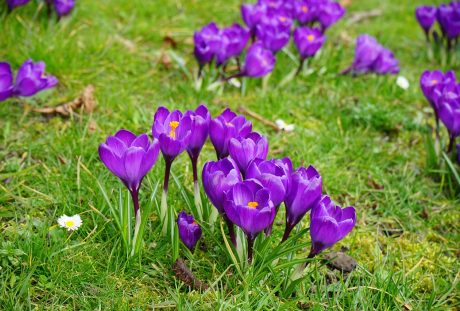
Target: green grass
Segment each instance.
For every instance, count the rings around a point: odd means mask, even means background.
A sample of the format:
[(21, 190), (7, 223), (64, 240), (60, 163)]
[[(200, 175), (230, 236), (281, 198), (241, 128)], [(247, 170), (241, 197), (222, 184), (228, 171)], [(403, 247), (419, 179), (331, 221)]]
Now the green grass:
[[(7, 253), (0, 258), (0, 310), (42, 309), (57, 310), (143, 310), (151, 308), (193, 309), (294, 310), (301, 302), (315, 310), (339, 308), (343, 310), (459, 309), (459, 199), (448, 196), (426, 170), (424, 138), (432, 116), (418, 86), (418, 79), (423, 69), (460, 69), (458, 49), (450, 63), (429, 56), (422, 33), (414, 19), (414, 7), (424, 1), (354, 0), (348, 8), (349, 13), (377, 8), (384, 12), (378, 17), (348, 26), (346, 18), (330, 30), (325, 48), (311, 64), (312, 73), (299, 77), (283, 87), (276, 86), (296, 65), (284, 54), (280, 54), (276, 69), (264, 89), (261, 80), (249, 80), (245, 96), (237, 88), (227, 87), (222, 93), (196, 89), (173, 58), (169, 68), (162, 63), (162, 56), (172, 52), (184, 61), (188, 71), (193, 72), (197, 69), (192, 54), (191, 37), (193, 30), (212, 20), (224, 25), (239, 19), (239, 1), (133, 0), (79, 0), (75, 12), (60, 23), (48, 19), (43, 6), (38, 12), (36, 2), (7, 15), (1, 12), (0, 60), (10, 61), (15, 69), (27, 58), (46, 61), (48, 72), (57, 76), (61, 82), (58, 88), (27, 101), (12, 100), (0, 104), (0, 179), (11, 178), (8, 183), (0, 183), (0, 249)], [(285, 276), (280, 271), (261, 281), (252, 269), (242, 278), (231, 264), (220, 234), (205, 235), (207, 251), (198, 250), (188, 264), (198, 277), (214, 285), (204, 294), (189, 289), (174, 278), (170, 264), (171, 250), (167, 240), (162, 238), (156, 214), (151, 216), (142, 257), (132, 262), (126, 262), (120, 247), (120, 240), (95, 179), (101, 181), (111, 194), (118, 195), (119, 183), (98, 160), (97, 147), (107, 136), (124, 127), (137, 133), (149, 132), (156, 107), (162, 105), (172, 108), (189, 109), (204, 101), (215, 116), (225, 107), (245, 106), (271, 120), (280, 118), (297, 126), (293, 133), (277, 133), (253, 119), (254, 129), (268, 136), (273, 156), (290, 156), (296, 165), (313, 164), (322, 175), (325, 189), (338, 204), (356, 206), (359, 221), (353, 233), (333, 248), (350, 247), (349, 254), (358, 260), (359, 267), (346, 278), (339, 277), (339, 283), (327, 285), (323, 268), (312, 270), (294, 297), (281, 297), (278, 286)], [(401, 63), (401, 74), (409, 79), (411, 86), (406, 92), (395, 85), (396, 76), (366, 76), (355, 78), (336, 75), (352, 62), (354, 38), (361, 33), (369, 33), (394, 51)], [(31, 111), (30, 107), (58, 104), (74, 98), (90, 83), (96, 87), (97, 109), (93, 114), (62, 118), (46, 118)], [(81, 229), (71, 235), (57, 227), (56, 219), (63, 214), (81, 213), (84, 224)], [(187, 190), (192, 193), (191, 166), (185, 154), (173, 164), (173, 171)], [(163, 161), (158, 161), (141, 191), (141, 206), (149, 203), (153, 185), (163, 177)], [(187, 208), (176, 184), (172, 183), (169, 204), (177, 209)], [(215, 157), (209, 143), (201, 156), (201, 162)], [(162, 40), (167, 35), (178, 43), (176, 51)], [(402, 234), (387, 235), (383, 232), (397, 228)], [(275, 226), (275, 238), (281, 235), (283, 226)], [(306, 247), (297, 256), (307, 256)]]

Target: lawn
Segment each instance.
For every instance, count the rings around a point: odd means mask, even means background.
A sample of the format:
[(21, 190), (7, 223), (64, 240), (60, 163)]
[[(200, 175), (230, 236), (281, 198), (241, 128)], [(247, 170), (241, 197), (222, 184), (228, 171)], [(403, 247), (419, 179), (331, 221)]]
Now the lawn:
[[(58, 77), (60, 85), (31, 99), (13, 99), (0, 103), (0, 252), (0, 310), (141, 310), (163, 308), (187, 310), (293, 310), (297, 308), (356, 310), (453, 310), (460, 307), (459, 281), (460, 199), (442, 190), (441, 182), (432, 177), (426, 166), (425, 136), (432, 121), (432, 113), (419, 88), (419, 78), (424, 69), (460, 70), (460, 49), (454, 52), (450, 61), (431, 56), (414, 14), (415, 7), (425, 1), (353, 0), (347, 5), (347, 16), (329, 30), (327, 42), (308, 70), (285, 85), (278, 85), (295, 66), (286, 53), (279, 53), (277, 66), (268, 80), (248, 79), (245, 92), (230, 85), (218, 90), (197, 89), (192, 77), (196, 72), (192, 36), (194, 30), (213, 20), (224, 26), (240, 21), (239, 1), (135, 0), (79, 0), (73, 13), (59, 22), (47, 17), (44, 6), (36, 3), (18, 9), (7, 15), (2, 2), (0, 14), (0, 60), (9, 61), (16, 70), (27, 58), (46, 61), (48, 72)], [(249, 116), (256, 130), (269, 137), (271, 157), (290, 156), (295, 166), (313, 164), (322, 175), (324, 189), (339, 205), (355, 205), (358, 222), (352, 233), (332, 248), (336, 251), (346, 247), (359, 266), (349, 275), (336, 274), (337, 282), (328, 283), (325, 267), (318, 268), (300, 285), (296, 294), (288, 297), (279, 294), (277, 286), (282, 276), (271, 274), (261, 280), (249, 272), (241, 277), (233, 267), (220, 233), (204, 235), (205, 247), (197, 249), (193, 256), (182, 253), (196, 276), (212, 286), (205, 292), (194, 291), (173, 276), (169, 239), (163, 238), (156, 213), (151, 215), (141, 256), (127, 261), (120, 248), (120, 240), (97, 182), (116, 196), (122, 184), (99, 161), (98, 146), (119, 129), (126, 128), (138, 134), (150, 131), (155, 111), (160, 104), (172, 109), (193, 109), (200, 103), (206, 103), (214, 117), (227, 107), (237, 110), (240, 106), (255, 112), (270, 121), (281, 119), (296, 126), (293, 132), (280, 132)], [(409, 80), (410, 88), (404, 91), (396, 83), (396, 76), (340, 76), (336, 74), (352, 63), (355, 37), (363, 32), (373, 35), (385, 46), (393, 50), (401, 65), (401, 75)], [(173, 173), (179, 183), (171, 182), (169, 205), (178, 211), (188, 208), (184, 198), (193, 196), (191, 163), (185, 153), (174, 162)], [(53, 106), (73, 100), (89, 85), (94, 85), (97, 105), (93, 113), (78, 113), (68, 118), (44, 115), (32, 111), (42, 106)], [(155, 183), (162, 182), (164, 163), (160, 157), (141, 189), (141, 205), (157, 204), (161, 196), (150, 197)], [(58, 216), (78, 214), (83, 218), (83, 227), (70, 234), (56, 224)], [(348, 24), (351, 13), (380, 9), (379, 16)], [(200, 157), (201, 164), (216, 157), (209, 142)], [(274, 237), (281, 237), (283, 227), (275, 224)], [(309, 253), (306, 248), (298, 252), (299, 259)], [(279, 224), (285, 215), (282, 211), (275, 222)]]

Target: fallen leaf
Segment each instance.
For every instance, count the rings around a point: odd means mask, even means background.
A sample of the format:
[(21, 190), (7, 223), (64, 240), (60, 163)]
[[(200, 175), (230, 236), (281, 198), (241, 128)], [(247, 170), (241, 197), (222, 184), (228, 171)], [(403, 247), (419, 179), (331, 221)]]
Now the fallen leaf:
[(89, 133), (93, 133), (95, 132), (97, 128), (97, 124), (95, 120), (90, 120), (88, 127), (88, 129)]
[(165, 35), (167, 36), (163, 37), (163, 42), (165, 45), (169, 45), (170, 46), (174, 49), (176, 49), (178, 45), (177, 41), (171, 36), (169, 35)]
[(162, 52), (159, 58), (159, 64), (160, 64), (166, 69), (170, 69), (172, 66), (172, 60), (170, 56), (166, 52)]
[(367, 19), (374, 18), (380, 16), (383, 12), (379, 9), (373, 9), (375, 10), (357, 12), (350, 14), (350, 15), (347, 22), (345, 23), (348, 25), (359, 23)]
[(373, 179), (371, 175), (368, 175), (368, 180), (367, 185), (372, 188), (377, 190), (381, 190), (384, 189), (384, 186), (378, 183)]
[(354, 270), (356, 268), (357, 264), (356, 260), (350, 256), (344, 253), (340, 252), (332, 252), (327, 254), (323, 257), (328, 261), (328, 266), (332, 269), (336, 269), (343, 272), (350, 272)]

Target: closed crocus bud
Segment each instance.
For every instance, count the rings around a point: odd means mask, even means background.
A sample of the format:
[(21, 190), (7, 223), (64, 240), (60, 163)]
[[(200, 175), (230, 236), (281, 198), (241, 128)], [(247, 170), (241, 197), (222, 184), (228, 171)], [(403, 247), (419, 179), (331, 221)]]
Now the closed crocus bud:
[(212, 60), (220, 49), (221, 45), (221, 37), (220, 30), (213, 21), (198, 31), (194, 32), (194, 54), (199, 64), (202, 66), (212, 61)]
[(332, 25), (337, 22), (343, 17), (345, 13), (345, 9), (338, 2), (332, 1), (327, 1), (323, 2), (319, 2), (317, 12), (317, 17), (323, 31), (330, 27)]
[(428, 34), (431, 28), (436, 20), (437, 8), (434, 6), (420, 6), (416, 8), (415, 14), (418, 22), (423, 29), (426, 34)]
[(354, 61), (352, 65), (352, 71), (357, 74), (362, 73), (366, 73), (372, 70), (372, 66), (379, 56), (383, 48), (377, 41), (374, 37), (367, 35), (359, 35), (356, 41), (355, 54)]
[(181, 211), (178, 216), (177, 221), (179, 236), (181, 240), (191, 252), (193, 250), (198, 241), (201, 237), (202, 231), (198, 223), (196, 223), (192, 215), (188, 215), (185, 211)]
[(231, 138), (243, 137), (249, 134), (252, 130), (252, 123), (246, 119), (243, 115), (238, 115), (232, 111), (228, 108), (223, 111), (222, 114), (211, 120), (210, 127), (210, 138), (213, 145), (215, 149), (218, 159), (226, 158), (229, 154), (228, 149), (229, 142)]
[(242, 4), (241, 7), (241, 12), (242, 18), (246, 25), (250, 30), (252, 34), (254, 34), (257, 24), (259, 24), (263, 17), (266, 13), (266, 6), (258, 3), (256, 4)]
[(170, 112), (166, 107), (159, 107), (155, 113), (152, 131), (153, 136), (159, 140), (160, 148), (164, 157), (168, 161), (172, 161), (189, 146), (191, 135), (191, 120), (190, 116), (183, 116), (181, 112), (177, 110)]
[(258, 133), (254, 132), (244, 137), (232, 138), (229, 143), (229, 152), (231, 157), (235, 162), (238, 166), (243, 176), (245, 176), (246, 169), (250, 162), (256, 159), (260, 159), (265, 160), (267, 156), (268, 150), (268, 140), (263, 136)]
[(191, 128), (190, 126), (191, 133), (190, 140), (187, 149), (187, 151), (191, 159), (196, 159), (199, 155), (204, 144), (208, 136), (209, 130), (209, 125), (211, 120), (211, 116), (206, 106), (201, 104), (195, 111), (189, 110), (184, 113), (184, 117), (189, 117), (191, 120)]
[(290, 39), (291, 32), (292, 20), (287, 16), (278, 14), (264, 18), (256, 27), (256, 34), (257, 38), (263, 45), (267, 49), (268, 49), (274, 53), (276, 53), (288, 44)]
[(12, 96), (13, 94), (13, 90), (14, 86), (13, 81), (14, 79), (12, 70), (10, 64), (6, 62), (0, 62), (0, 102), (5, 100)]
[(460, 6), (456, 3), (452, 3), (448, 4), (442, 4), (438, 7), (437, 14), (437, 19), (441, 27), (443, 34), (449, 39), (454, 39), (460, 35)]
[(209, 199), (214, 206), (221, 214), (224, 213), (224, 209), (225, 193), (229, 191), (234, 185), (242, 180), (240, 173), (235, 163), (229, 158), (225, 158), (215, 162), (211, 161), (206, 163), (203, 168), (202, 175), (202, 180), (204, 189)]
[(300, 1), (296, 1), (295, 4), (295, 15), (300, 24), (304, 24), (311, 23), (315, 21), (317, 17), (317, 9), (318, 5), (316, 1), (308, 0), (302, 0)]
[(109, 136), (105, 142), (99, 146), (99, 155), (101, 160), (112, 173), (120, 179), (131, 192), (137, 192), (144, 177), (156, 162), (159, 151), (159, 142), (155, 138), (151, 144), (148, 137), (145, 133), (138, 137), (129, 131), (122, 129), (113, 136)]
[(275, 65), (276, 59), (271, 51), (265, 48), (260, 42), (255, 42), (257, 43), (252, 44), (247, 53), (245, 61), (243, 68), (243, 75), (256, 78), (264, 76), (268, 74), (273, 70)]
[(239, 56), (242, 52), (246, 46), (250, 36), (249, 30), (245, 28), (240, 25), (235, 23), (231, 26), (226, 28), (221, 31), (221, 46), (217, 54), (217, 66), (219, 66), (226, 63), (230, 58)]
[(354, 228), (356, 221), (356, 213), (354, 207), (348, 207), (343, 209), (339, 206), (335, 205), (328, 196), (323, 196), (319, 202), (312, 209), (310, 220), (310, 233), (312, 241), (312, 249), (309, 257), (313, 257), (324, 250), (332, 246), (346, 236)]
[(319, 29), (304, 27), (300, 27), (295, 30), (293, 36), (295, 45), (301, 57), (301, 59), (305, 59), (314, 56), (317, 52), (323, 45), (325, 41), (325, 37)]
[(283, 238), (284, 242), (288, 237), (293, 228), (297, 225), (303, 217), (319, 200), (322, 194), (322, 179), (320, 175), (312, 165), (307, 168), (301, 167), (294, 172), (291, 176), (290, 184), (285, 201), (286, 211), (286, 226)]
[(75, 5), (75, 0), (54, 0), (54, 5), (56, 12), (60, 18), (67, 15), (70, 14), (73, 9)]
[(395, 58), (393, 53), (389, 50), (385, 48), (383, 48), (379, 56), (374, 63), (372, 67), (372, 69), (375, 73), (380, 74), (395, 74), (399, 73), (399, 61)]
[(253, 238), (272, 223), (275, 216), (275, 208), (273, 203), (270, 198), (269, 190), (265, 188), (257, 181), (253, 179), (248, 179), (233, 186), (230, 191), (227, 192), (226, 199), (224, 206), (226, 214), (232, 222), (243, 230), (249, 237)]
[(17, 7), (25, 5), (31, 1), (29, 0), (7, 0), (8, 8), (11, 10)]
[(52, 76), (45, 76), (45, 62), (39, 62), (35, 63), (31, 60), (27, 60), (26, 62), (22, 64), (18, 71), (16, 78), (16, 82), (14, 90), (14, 95), (27, 97), (32, 96), (41, 91), (47, 89), (51, 88), (57, 85), (58, 81), (56, 77)]

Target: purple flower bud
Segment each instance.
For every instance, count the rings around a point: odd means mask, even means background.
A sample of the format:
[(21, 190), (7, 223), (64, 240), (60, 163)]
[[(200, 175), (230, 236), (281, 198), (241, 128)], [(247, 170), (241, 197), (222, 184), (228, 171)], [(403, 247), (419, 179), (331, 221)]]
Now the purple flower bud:
[(190, 110), (185, 112), (184, 117), (189, 117), (191, 120), (191, 134), (189, 144), (187, 148), (187, 151), (191, 159), (198, 158), (202, 148), (208, 136), (209, 130), (209, 125), (211, 120), (211, 116), (206, 106), (201, 104), (195, 111)]
[(55, 9), (59, 17), (62, 17), (68, 15), (73, 9), (75, 5), (75, 0), (54, 0), (54, 3)]
[(285, 200), (292, 172), (292, 164), (289, 158), (285, 158), (281, 159), (276, 159), (268, 160), (256, 159), (249, 164), (246, 173), (246, 178), (251, 179), (256, 179), (266, 188), (270, 190), (270, 197), (275, 207), (278, 206)]
[(194, 43), (195, 45), (194, 50), (194, 54), (199, 64), (202, 65), (211, 62), (214, 57), (220, 49), (221, 45), (221, 40), (220, 31), (216, 24), (213, 22), (205, 26), (201, 30), (194, 32)]
[(211, 141), (214, 146), (218, 159), (226, 158), (229, 154), (228, 148), (229, 142), (231, 138), (243, 137), (249, 134), (252, 130), (252, 123), (246, 119), (243, 115), (237, 115), (232, 111), (228, 107), (222, 114), (215, 118), (211, 120), (210, 127), (210, 137)]
[(12, 96), (13, 94), (14, 83), (13, 82), (14, 78), (12, 70), (10, 64), (6, 62), (0, 62), (0, 102), (5, 100)]
[(170, 112), (166, 107), (159, 107), (154, 117), (154, 121), (152, 127), (152, 135), (159, 140), (160, 148), (164, 157), (167, 161), (171, 161), (186, 149), (189, 144), (191, 136), (191, 120), (190, 116), (183, 116), (181, 112), (177, 110)]
[(229, 143), (229, 151), (231, 158), (235, 161), (244, 177), (247, 168), (250, 162), (256, 159), (260, 159), (265, 160), (267, 156), (268, 152), (268, 142), (266, 138), (255, 132), (254, 132), (244, 137), (232, 138)]
[(259, 24), (263, 17), (266, 13), (266, 6), (262, 5), (258, 3), (259, 4), (245, 4), (241, 5), (241, 12), (243, 20), (252, 33), (255, 33), (255, 29), (258, 24)]
[(307, 168), (301, 167), (292, 174), (289, 189), (285, 200), (286, 212), (286, 228), (283, 240), (284, 240), (289, 236), (290, 232), (310, 209), (318, 202), (321, 197), (322, 191), (322, 179), (320, 175), (312, 165)]
[(295, 45), (301, 57), (301, 59), (305, 59), (314, 56), (317, 52), (323, 45), (325, 41), (325, 37), (319, 29), (304, 27), (298, 27), (294, 32), (293, 36)]
[(144, 177), (155, 163), (159, 152), (159, 143), (155, 138), (151, 144), (148, 137), (145, 133), (137, 137), (129, 131), (122, 129), (113, 136), (109, 136), (105, 142), (99, 146), (99, 155), (101, 160), (112, 173), (120, 179), (131, 192), (137, 192)]
[(7, 0), (8, 7), (11, 9), (9, 10), (11, 10), (17, 7), (25, 5), (31, 1), (29, 0)]
[(221, 214), (224, 213), (224, 208), (225, 194), (237, 183), (242, 181), (240, 173), (235, 163), (229, 158), (225, 158), (216, 162), (211, 161), (206, 163), (203, 168), (202, 175), (202, 180), (204, 189), (208, 197), (211, 202)]
[(224, 206), (225, 212), (228, 217), (233, 223), (241, 228), (249, 237), (254, 238), (260, 232), (271, 225), (275, 216), (275, 208), (270, 198), (269, 190), (263, 187), (259, 182), (254, 179), (248, 179), (233, 186), (230, 191), (227, 192)]
[(379, 56), (374, 63), (372, 67), (372, 69), (375, 73), (380, 74), (395, 74), (399, 73), (399, 61), (395, 58), (393, 53), (389, 50), (385, 48), (382, 48), (382, 49)]
[(317, 17), (323, 31), (330, 27), (332, 25), (337, 22), (343, 17), (345, 13), (345, 9), (338, 2), (332, 1), (327, 1), (325, 2), (319, 3), (318, 8)]
[(303, 0), (299, 1), (295, 1), (295, 15), (300, 24), (305, 24), (314, 22), (317, 18), (317, 12), (318, 4), (316, 1), (308, 0)]
[(425, 32), (426, 33), (428, 33), (436, 20), (437, 10), (438, 9), (434, 6), (420, 6), (416, 8), (415, 14), (418, 22)]
[(265, 76), (273, 70), (275, 65), (276, 59), (273, 54), (270, 50), (264, 48), (260, 42), (255, 42), (257, 43), (252, 44), (247, 53), (245, 61), (243, 68), (243, 73), (245, 76), (254, 77), (256, 78)]
[(239, 56), (242, 52), (246, 46), (250, 36), (249, 30), (235, 23), (231, 26), (226, 28), (221, 31), (221, 46), (217, 54), (217, 65), (219, 66), (227, 62), (230, 58)]
[(453, 3), (448, 4), (442, 4), (438, 7), (437, 14), (437, 19), (441, 27), (442, 33), (448, 37), (446, 38), (453, 39), (460, 35), (460, 5)]
[(26, 62), (22, 64), (18, 71), (16, 78), (16, 84), (14, 90), (14, 95), (19, 96), (26, 96), (24, 97), (32, 96), (41, 91), (47, 89), (51, 88), (57, 85), (58, 81), (56, 77), (52, 76), (45, 76), (45, 62), (39, 62), (35, 63), (31, 60), (27, 60)]
[(266, 16), (256, 27), (256, 36), (258, 40), (260, 40), (265, 48), (270, 50), (274, 53), (279, 51), (289, 43), (291, 31), (292, 21), (288, 16), (275, 14), (271, 16)]
[(192, 252), (196, 244), (201, 237), (202, 231), (198, 223), (196, 223), (192, 215), (188, 215), (185, 211), (181, 211), (178, 216), (177, 221), (179, 236), (181, 240), (187, 247)]
[(339, 206), (335, 205), (328, 196), (324, 195), (321, 199), (312, 209), (310, 220), (310, 233), (312, 241), (312, 249), (311, 254), (315, 255), (332, 246), (346, 236), (354, 228), (356, 221), (356, 213), (354, 207), (348, 207), (343, 209)]

